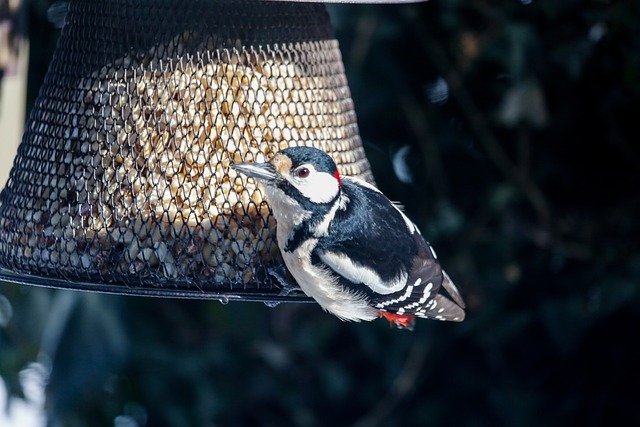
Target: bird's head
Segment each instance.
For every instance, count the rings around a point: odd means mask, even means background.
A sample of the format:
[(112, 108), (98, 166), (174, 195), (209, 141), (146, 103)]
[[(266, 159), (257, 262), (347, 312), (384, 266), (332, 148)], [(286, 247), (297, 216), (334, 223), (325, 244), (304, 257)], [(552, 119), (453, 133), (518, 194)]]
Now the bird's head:
[(279, 193), (293, 199), (302, 204), (310, 203), (317, 204), (325, 204), (334, 201), (340, 193), (341, 189), (340, 177), (335, 163), (329, 155), (319, 149), (308, 147), (291, 147), (276, 153), (268, 163), (240, 163), (231, 165), (234, 169), (261, 182), (265, 187), (270, 197)]

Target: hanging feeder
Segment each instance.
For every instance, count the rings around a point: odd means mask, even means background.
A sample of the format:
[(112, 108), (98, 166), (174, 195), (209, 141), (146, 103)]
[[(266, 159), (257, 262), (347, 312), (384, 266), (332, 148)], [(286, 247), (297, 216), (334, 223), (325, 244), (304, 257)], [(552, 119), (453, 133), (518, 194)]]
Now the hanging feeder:
[(342, 174), (373, 181), (362, 146), (339, 49), (324, 5), (318, 3), (247, 0), (180, 1), (176, 0), (71, 0), (58, 46), (28, 123), (8, 182), (0, 196), (0, 279), (17, 283), (115, 293), (176, 297), (276, 301), (307, 300), (302, 292), (282, 292), (296, 285), (288, 277), (275, 240), (275, 221), (261, 189), (252, 179), (237, 175), (229, 166), (233, 162), (264, 161), (283, 148), (299, 145), (314, 146), (331, 154)]

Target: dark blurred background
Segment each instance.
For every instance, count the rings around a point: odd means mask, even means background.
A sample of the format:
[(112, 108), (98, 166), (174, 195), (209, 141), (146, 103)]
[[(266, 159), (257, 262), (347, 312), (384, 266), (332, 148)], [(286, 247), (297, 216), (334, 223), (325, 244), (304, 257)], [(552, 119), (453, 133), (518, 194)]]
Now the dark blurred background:
[[(0, 376), (10, 395), (6, 401), (27, 403), (52, 426), (356, 426), (640, 426), (639, 394), (640, 272), (640, 3), (636, 1), (432, 0), (410, 5), (334, 5), (329, 7), (341, 47), (362, 136), (379, 187), (392, 199), (399, 201), (435, 247), (443, 264), (468, 302), (467, 320), (459, 325), (420, 320), (414, 332), (394, 330), (382, 321), (365, 324), (343, 323), (313, 304), (288, 304), (270, 308), (260, 304), (150, 299), (77, 293), (0, 284)], [(33, 0), (25, 4), (23, 35), (30, 37), (29, 100), (37, 93), (59, 31), (46, 19), (49, 2)], [(15, 419), (0, 411), (0, 425), (14, 426)]]

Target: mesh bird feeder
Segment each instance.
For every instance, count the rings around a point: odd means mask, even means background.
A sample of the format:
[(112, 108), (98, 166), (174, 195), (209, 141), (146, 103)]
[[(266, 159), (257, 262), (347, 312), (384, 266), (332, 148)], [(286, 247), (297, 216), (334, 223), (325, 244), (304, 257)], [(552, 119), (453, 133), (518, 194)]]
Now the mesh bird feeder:
[(280, 149), (298, 145), (315, 146), (332, 155), (342, 174), (373, 180), (362, 146), (341, 56), (325, 7), (315, 3), (226, 0), (193, 1), (167, 0), (71, 0), (58, 46), (28, 123), (8, 183), (0, 195), (0, 279), (20, 283), (105, 292), (178, 297), (278, 301), (305, 300), (303, 293), (282, 294), (282, 284), (269, 273), (283, 266), (275, 238), (275, 221), (261, 189), (253, 180), (236, 174), (229, 166), (232, 162), (265, 161)]

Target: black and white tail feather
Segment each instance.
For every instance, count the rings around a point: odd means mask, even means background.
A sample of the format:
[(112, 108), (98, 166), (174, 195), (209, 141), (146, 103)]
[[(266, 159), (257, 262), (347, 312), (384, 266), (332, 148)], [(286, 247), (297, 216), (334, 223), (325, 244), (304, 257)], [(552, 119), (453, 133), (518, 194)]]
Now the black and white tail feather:
[[(424, 239), (415, 224), (408, 219), (401, 210), (372, 185), (350, 177), (340, 177), (334, 162), (328, 155), (316, 149), (304, 147), (295, 147), (278, 152), (268, 164), (247, 163), (233, 165), (237, 170), (260, 181), (264, 186), (277, 223), (277, 239), (285, 264), (303, 291), (313, 298), (327, 311), (344, 320), (359, 321), (384, 317), (397, 327), (412, 328), (415, 317), (454, 321), (463, 321), (465, 305), (456, 287), (440, 266), (434, 250)], [(450, 299), (438, 292), (445, 289)]]

